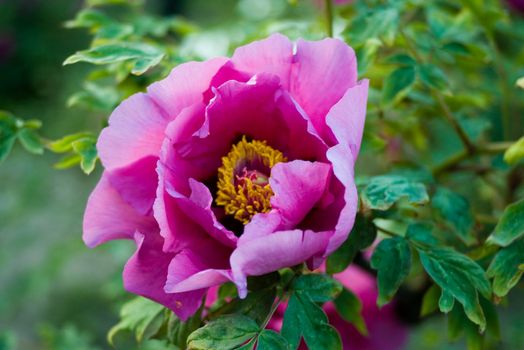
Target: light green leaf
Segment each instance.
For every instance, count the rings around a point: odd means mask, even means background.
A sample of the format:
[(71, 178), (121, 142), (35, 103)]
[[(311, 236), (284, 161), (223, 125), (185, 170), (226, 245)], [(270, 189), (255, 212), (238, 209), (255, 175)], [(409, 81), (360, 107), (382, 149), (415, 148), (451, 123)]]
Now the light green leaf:
[(261, 332), (258, 338), (257, 350), (288, 350), (290, 349), (289, 345), (284, 337), (278, 333), (272, 330), (268, 330), (266, 329)]
[(522, 88), (520, 89), (524, 89), (524, 77), (520, 77), (522, 78), (517, 79), (516, 84), (516, 86)]
[(354, 259), (358, 252), (370, 246), (375, 240), (377, 233), (375, 225), (369, 220), (368, 220), (361, 215), (356, 215), (355, 223), (348, 237), (340, 247), (328, 257), (326, 264), (326, 271), (330, 274), (338, 273), (344, 271)]
[(493, 278), (493, 291), (497, 296), (502, 297), (506, 296), (509, 291), (518, 283), (524, 273), (524, 270), (520, 269), (519, 266), (524, 263), (524, 240), (521, 239), (514, 242), (508, 246), (502, 249), (496, 254), (487, 271), (488, 277)]
[(380, 307), (386, 304), (391, 300), (410, 270), (411, 266), (411, 252), (407, 241), (402, 237), (395, 237), (381, 241), (374, 251), (371, 261), (371, 267), (378, 271), (378, 287), (379, 293), (377, 303)]
[(102, 86), (89, 82), (84, 85), (84, 90), (78, 92), (74, 94), (68, 99), (67, 103), (69, 107), (80, 106), (86, 107), (93, 110), (105, 111), (109, 111), (113, 110), (120, 100), (120, 96), (117, 90), (111, 86), (110, 87)]
[(524, 137), (521, 137), (519, 140), (514, 143), (508, 148), (504, 154), (504, 161), (509, 164), (513, 165), (517, 163), (521, 160), (524, 159)]
[(85, 174), (90, 174), (94, 169), (96, 164), (97, 156), (96, 142), (91, 138), (85, 138), (73, 142), (72, 145), (73, 150), (79, 155), (80, 155), (81, 159), (80, 165)]
[(500, 219), (495, 228), (494, 232), (488, 238), (487, 242), (490, 243), (505, 247), (509, 245), (514, 241), (524, 235), (524, 199), (523, 199), (506, 207)]
[(473, 217), (469, 203), (467, 199), (454, 192), (443, 187), (438, 187), (436, 192), (432, 199), (431, 204), (437, 211), (446, 224), (451, 228), (453, 233), (467, 245), (472, 245), (476, 243), (476, 238), (472, 235), (472, 231), (474, 222)]
[(11, 151), (14, 145), (16, 139), (16, 135), (13, 134), (6, 136), (4, 134), (0, 134), (0, 165), (5, 160)]
[(335, 306), (338, 313), (343, 319), (350, 323), (354, 325), (355, 327), (362, 335), (367, 336), (368, 332), (364, 319), (362, 315), (362, 304), (358, 297), (352, 292), (344, 288), (340, 294), (334, 301)]
[(60, 169), (61, 170), (70, 168), (79, 164), (80, 164), (81, 160), (81, 156), (75, 153), (73, 153), (67, 155), (63, 157), (57, 162), (52, 166), (56, 169)]
[(164, 319), (164, 307), (148, 299), (138, 297), (126, 303), (122, 308), (120, 314), (120, 322), (111, 329), (108, 334), (108, 340), (110, 344), (113, 344), (115, 335), (122, 331), (128, 330), (135, 332), (136, 338), (138, 342), (148, 339), (159, 331)]
[(436, 285), (432, 285), (425, 293), (423, 297), (421, 309), (420, 314), (421, 318), (429, 315), (436, 311), (439, 307), (439, 298), (441, 294), (440, 288)]
[(35, 154), (43, 154), (44, 148), (41, 140), (37, 134), (33, 130), (29, 129), (23, 129), (18, 132), (18, 139), (24, 148), (29, 152)]
[(81, 132), (65, 136), (60, 139), (54, 141), (47, 144), (48, 149), (56, 153), (63, 153), (71, 151), (73, 148), (72, 144), (76, 141), (82, 139), (92, 137), (92, 134), (87, 132)]
[(246, 316), (239, 314), (233, 314), (219, 317), (211, 321), (203, 327), (198, 329), (189, 335), (187, 342), (188, 349), (197, 350), (220, 349), (224, 350), (233, 349), (238, 347), (248, 340), (257, 335), (259, 327), (254, 320)]
[(402, 198), (406, 198), (410, 204), (423, 204), (429, 202), (429, 197), (424, 184), (399, 175), (384, 175), (372, 177), (362, 194), (362, 198), (366, 206), (372, 209), (381, 210), (387, 210), (396, 202)]

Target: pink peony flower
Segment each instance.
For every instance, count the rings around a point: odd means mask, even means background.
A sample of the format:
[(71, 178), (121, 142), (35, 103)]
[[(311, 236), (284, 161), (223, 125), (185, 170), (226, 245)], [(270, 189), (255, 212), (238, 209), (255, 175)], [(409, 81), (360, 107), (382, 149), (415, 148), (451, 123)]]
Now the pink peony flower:
[(133, 95), (116, 108), (109, 120), (109, 126), (102, 131), (97, 146), (105, 171), (88, 201), (84, 219), (84, 241), (90, 247), (115, 239), (135, 239), (137, 250), (124, 267), (124, 285), (127, 290), (159, 302), (173, 311), (184, 320), (197, 310), (208, 288), (232, 280), (243, 298), (247, 292), (246, 276), (259, 275), (304, 262), (314, 269), (345, 240), (352, 227), (357, 209), (357, 193), (353, 176), (354, 164), (359, 151), (366, 111), (368, 80), (357, 82), (357, 71), (354, 51), (340, 40), (330, 39), (314, 42), (299, 40), (295, 45), (279, 33), (265, 39), (237, 49), (232, 58), (217, 58), (204, 62), (190, 62), (177, 66), (167, 78), (148, 87), (147, 92)]

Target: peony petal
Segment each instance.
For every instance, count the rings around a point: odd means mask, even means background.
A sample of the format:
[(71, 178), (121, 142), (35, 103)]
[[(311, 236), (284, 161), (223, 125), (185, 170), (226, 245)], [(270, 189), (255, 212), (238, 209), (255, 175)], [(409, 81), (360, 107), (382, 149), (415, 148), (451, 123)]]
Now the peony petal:
[(128, 166), (112, 171), (108, 175), (111, 186), (118, 191), (121, 197), (142, 215), (149, 215), (152, 211), (152, 206), (155, 200), (156, 189), (158, 182), (158, 177), (156, 171), (156, 165), (158, 158), (154, 156), (148, 156), (137, 161)]
[(125, 267), (123, 274), (124, 286), (126, 290), (132, 293), (140, 295), (155, 301), (169, 308), (181, 319), (185, 320), (196, 312), (201, 304), (202, 298), (206, 291), (205, 289), (182, 293), (168, 294), (164, 291), (164, 285), (167, 277), (169, 264), (173, 258), (173, 254), (167, 254), (162, 251), (162, 239), (157, 232), (153, 233), (143, 234), (136, 232), (135, 238), (137, 245), (137, 249), (134, 255), (130, 258)]
[(147, 90), (152, 99), (166, 112), (170, 120), (174, 119), (185, 108), (192, 105), (200, 103), (204, 104), (204, 95), (209, 88), (213, 78), (217, 73), (230, 59), (222, 57), (218, 57), (204, 62), (189, 62), (181, 64), (175, 67), (166, 78), (149, 86)]
[(269, 182), (274, 194), (271, 200), (272, 208), (276, 209), (280, 212), (284, 229), (289, 229), (294, 227), (301, 222), (312, 208), (320, 199), (327, 188), (331, 168), (329, 164), (318, 162), (312, 162), (296, 160), (291, 162), (277, 164), (272, 168)]
[(332, 143), (341, 143), (349, 146), (353, 154), (353, 160), (356, 161), (360, 148), (363, 133), (366, 114), (369, 80), (362, 80), (355, 86), (349, 89), (338, 103), (333, 106), (326, 117), (326, 122), (337, 140)]
[(296, 56), (291, 78), (290, 90), (292, 95), (306, 112), (321, 136), (326, 140), (331, 133), (325, 122), (326, 115), (330, 108), (341, 99), (347, 89), (355, 85), (357, 81), (357, 64), (354, 50), (342, 41), (338, 39), (327, 38), (319, 41), (306, 41), (301, 39), (297, 40)]
[(240, 297), (243, 298), (247, 295), (247, 276), (258, 276), (303, 262), (315, 256), (323, 254), (333, 232), (319, 232), (295, 230), (289, 231), (280, 231), (257, 239), (253, 239), (239, 245), (233, 252), (230, 259), (234, 281), (238, 288)]
[(115, 239), (132, 239), (135, 231), (138, 230), (145, 232), (152, 230), (156, 230), (156, 224), (152, 217), (146, 217), (141, 215), (122, 199), (116, 190), (111, 185), (108, 179), (108, 173), (104, 172), (99, 182), (94, 190), (91, 194), (88, 200), (83, 222), (83, 240), (88, 247), (94, 247), (107, 241)]
[(114, 111), (109, 120), (109, 126), (103, 129), (97, 143), (98, 154), (105, 169), (110, 170), (126, 166), (144, 157), (151, 156), (158, 156), (164, 137), (164, 131), (168, 121), (156, 104), (146, 94), (138, 93), (123, 101)]

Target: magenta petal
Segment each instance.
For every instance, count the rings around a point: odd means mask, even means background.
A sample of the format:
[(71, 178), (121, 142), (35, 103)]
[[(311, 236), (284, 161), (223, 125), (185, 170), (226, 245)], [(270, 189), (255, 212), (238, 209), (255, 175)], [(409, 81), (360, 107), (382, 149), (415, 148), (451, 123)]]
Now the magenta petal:
[(247, 276), (255, 276), (264, 274), (301, 263), (315, 256), (323, 254), (333, 232), (319, 232), (296, 230), (289, 231), (280, 231), (257, 239), (253, 239), (239, 245), (233, 252), (230, 259), (234, 281), (238, 288), (240, 297), (244, 298), (247, 294)]
[(171, 120), (175, 118), (183, 109), (189, 106), (200, 103), (204, 103), (204, 95), (209, 88), (212, 80), (215, 75), (229, 60), (223, 57), (218, 57), (204, 62), (189, 62), (178, 65), (171, 72), (168, 77), (149, 86), (147, 90), (152, 99), (165, 111)]
[(168, 267), (173, 257), (173, 254), (167, 254), (162, 252), (162, 238), (156, 233), (149, 233), (145, 235), (137, 232), (135, 238), (137, 245), (137, 249), (134, 255), (130, 258), (125, 267), (123, 274), (124, 286), (126, 290), (132, 293), (140, 295), (153, 300), (171, 309), (180, 319), (185, 320), (196, 312), (201, 304), (205, 290), (200, 290), (182, 293), (169, 294), (164, 291), (164, 286), (167, 275)]
[(349, 145), (353, 154), (353, 160), (356, 161), (360, 149), (366, 114), (369, 80), (362, 80), (355, 86), (347, 90), (345, 94), (338, 103), (333, 106), (326, 117), (326, 122), (333, 133), (336, 139), (335, 143), (340, 143)]
[(252, 75), (263, 72), (273, 74), (279, 77), (284, 87), (287, 89), (289, 85), (289, 80), (291, 72), (291, 66), (293, 62), (293, 45), (288, 38), (281, 34), (276, 33), (263, 40), (253, 42), (249, 44), (236, 49), (231, 59), (237, 69), (250, 73)]
[(152, 230), (156, 230), (156, 225), (152, 217), (146, 217), (141, 215), (122, 199), (118, 193), (110, 184), (107, 173), (105, 171), (99, 182), (94, 190), (91, 194), (88, 200), (83, 223), (83, 240), (87, 246), (93, 247), (110, 240), (123, 238), (132, 239), (135, 231), (138, 230), (145, 232)]
[[(164, 290), (168, 293), (178, 293), (196, 290), (200, 289), (205, 288), (213, 287), (232, 280), (231, 274), (229, 270), (224, 269), (220, 270), (214, 269), (208, 269), (197, 272), (185, 279), (179, 282), (175, 283), (168, 280)], [(176, 269), (179, 269), (181, 265), (177, 265)]]
[(110, 170), (125, 166), (147, 156), (158, 156), (164, 137), (164, 131), (168, 122), (162, 112), (149, 96), (145, 94), (138, 93), (123, 101), (114, 111), (109, 120), (109, 126), (102, 130), (97, 144), (98, 154), (105, 169)]
[(357, 64), (354, 50), (342, 41), (337, 39), (327, 38), (320, 41), (306, 41), (301, 39), (297, 40), (296, 58), (292, 73), (290, 90), (292, 94), (311, 119), (314, 125), (324, 139), (329, 135), (329, 130), (325, 124), (325, 117), (330, 108), (343, 96), (347, 89), (355, 85), (357, 81)]
[(331, 168), (329, 164), (318, 162), (311, 162), (299, 160), (286, 163), (279, 163), (272, 168), (269, 182), (274, 194), (270, 201), (273, 208), (279, 211), (282, 217), (282, 223), (285, 229), (289, 229), (300, 223), (319, 200), (324, 193), (328, 182)]
[(118, 191), (122, 198), (134, 208), (142, 215), (147, 215), (151, 214), (153, 202), (155, 201), (156, 189), (158, 182), (158, 178), (156, 170), (156, 166), (158, 158), (154, 156), (148, 156), (126, 167), (115, 170), (108, 174), (111, 185)]

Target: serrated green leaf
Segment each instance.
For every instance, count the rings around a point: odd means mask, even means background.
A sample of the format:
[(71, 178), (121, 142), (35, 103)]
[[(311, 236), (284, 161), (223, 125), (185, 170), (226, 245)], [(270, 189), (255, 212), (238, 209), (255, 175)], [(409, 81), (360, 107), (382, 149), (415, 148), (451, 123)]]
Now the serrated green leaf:
[(410, 270), (411, 266), (411, 252), (407, 241), (401, 237), (393, 237), (395, 238), (386, 239), (380, 242), (376, 248), (371, 259), (371, 267), (378, 271), (378, 289), (379, 293), (377, 301), (377, 305), (382, 306), (391, 300)]
[(432, 64), (423, 64), (418, 66), (418, 74), (421, 81), (429, 87), (442, 91), (445, 91), (448, 87), (448, 80), (446, 76), (442, 70), (436, 66)]
[(422, 317), (428, 316), (439, 309), (439, 300), (441, 293), (440, 288), (436, 285), (432, 285), (425, 293), (423, 297), (420, 315)]
[(300, 342), (301, 337), (303, 337), (309, 350), (341, 350), (342, 346), (340, 337), (338, 333), (333, 327), (329, 325), (327, 317), (322, 308), (315, 303), (306, 295), (299, 291), (293, 293), (289, 300), (285, 314), (281, 333), (286, 339), (290, 345), (291, 349), (296, 349)]
[(364, 319), (362, 315), (362, 310), (363, 306), (359, 298), (352, 292), (344, 288), (340, 294), (334, 301), (335, 306), (338, 313), (343, 319), (350, 323), (354, 325), (355, 327), (362, 335), (367, 336), (368, 332)]
[(381, 210), (387, 210), (400, 199), (405, 198), (412, 204), (423, 204), (429, 202), (429, 197), (424, 184), (399, 175), (384, 175), (372, 177), (368, 184), (364, 189), (362, 198), (366, 206), (372, 209)]
[(328, 275), (313, 273), (300, 276), (293, 281), (292, 287), (294, 291), (302, 293), (310, 298), (313, 302), (326, 302), (334, 299), (343, 289), (342, 285), (336, 280)]
[(476, 238), (472, 235), (472, 231), (474, 222), (473, 217), (469, 203), (466, 198), (454, 192), (443, 187), (438, 187), (436, 192), (432, 199), (431, 204), (437, 211), (446, 224), (451, 228), (453, 233), (467, 245), (471, 245), (477, 242)]
[(496, 254), (487, 271), (488, 278), (493, 278), (493, 291), (497, 296), (502, 297), (506, 296), (509, 291), (518, 283), (524, 273), (524, 270), (520, 269), (519, 266), (524, 263), (524, 240), (521, 239), (514, 242), (508, 246), (502, 249)]
[(239, 314), (232, 314), (219, 317), (211, 321), (203, 327), (198, 329), (189, 335), (187, 342), (188, 349), (197, 350), (220, 349), (226, 350), (230, 349), (234, 349), (243, 344), (243, 343), (257, 335), (259, 327), (254, 320), (246, 316)]
[(122, 308), (120, 314), (120, 322), (110, 329), (107, 337), (110, 344), (113, 344), (114, 338), (119, 332), (127, 330), (134, 332), (138, 342), (148, 339), (159, 331), (160, 327), (162, 326), (164, 314), (164, 308), (163, 306), (152, 301), (141, 297), (138, 297), (126, 303)]
[(290, 350), (289, 345), (284, 337), (278, 333), (272, 330), (268, 330), (266, 329), (261, 332), (258, 338), (257, 350)]
[(42, 142), (38, 136), (33, 130), (29, 129), (22, 129), (17, 133), (18, 139), (24, 148), (29, 152), (35, 154), (43, 154), (44, 148)]
[(488, 299), (491, 295), (491, 289), (484, 270), (475, 262), (468, 257), (450, 249), (433, 246), (425, 247), (415, 245), (419, 253), (420, 259), (424, 268), (429, 275), (442, 290), (445, 300), (441, 298), (443, 309), (448, 310), (450, 302), (449, 301), (449, 294), (462, 304), (467, 315), (470, 320), (479, 325), (481, 330), (484, 330), (486, 326), (486, 320), (479, 302), (478, 291)]
[(354, 259), (358, 252), (370, 246), (375, 240), (377, 233), (375, 225), (369, 220), (368, 220), (361, 215), (357, 215), (355, 221), (354, 225), (348, 237), (340, 247), (327, 258), (326, 265), (326, 271), (330, 274), (338, 273), (344, 271)]
[(521, 160), (524, 159), (524, 137), (521, 137), (519, 140), (514, 143), (508, 148), (504, 154), (504, 161), (509, 164), (513, 165), (517, 163)]
[(399, 68), (398, 68), (385, 78), (382, 93), (382, 99), (383, 103), (387, 104), (402, 99), (408, 92), (410, 88), (415, 81), (416, 74), (414, 66), (404, 66)]
[(518, 239), (524, 235), (524, 199), (516, 202), (506, 207), (492, 234), (491, 234), (486, 242), (505, 247), (509, 245), (514, 241)]

